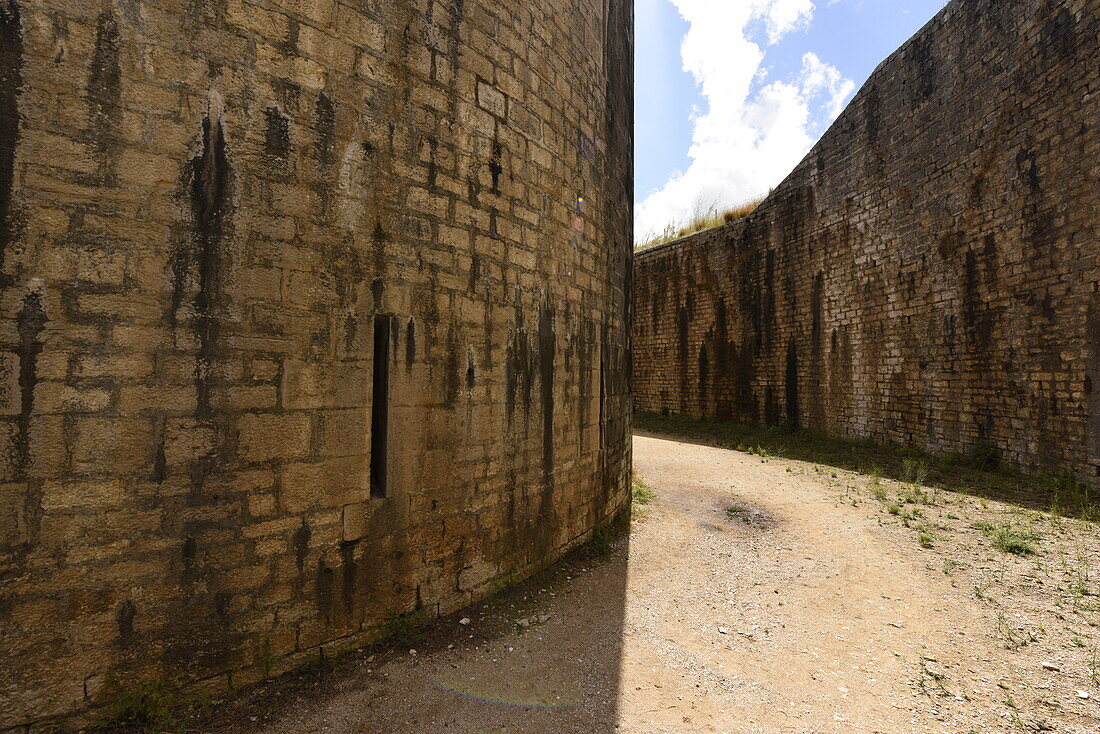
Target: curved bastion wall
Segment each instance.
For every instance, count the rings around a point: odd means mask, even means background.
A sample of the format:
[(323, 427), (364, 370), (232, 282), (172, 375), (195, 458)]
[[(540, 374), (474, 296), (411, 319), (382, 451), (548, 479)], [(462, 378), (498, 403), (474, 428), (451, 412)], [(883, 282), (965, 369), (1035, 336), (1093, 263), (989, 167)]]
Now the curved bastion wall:
[(189, 694), (221, 693), (370, 640), (397, 614), (432, 616), (455, 610), (547, 564), (627, 509), (629, 476), (633, 8), (630, 1), (345, 0), (0, 0), (0, 731), (64, 719), (107, 703), (121, 690), (160, 679)]
[(956, 0), (881, 65), (812, 151), (748, 218), (635, 256), (634, 384), (636, 409), (772, 425), (800, 426), (840, 435), (918, 446), (936, 454), (992, 446), (1013, 465), (1039, 470), (1065, 466), (1100, 487), (1100, 133), (1100, 0)]

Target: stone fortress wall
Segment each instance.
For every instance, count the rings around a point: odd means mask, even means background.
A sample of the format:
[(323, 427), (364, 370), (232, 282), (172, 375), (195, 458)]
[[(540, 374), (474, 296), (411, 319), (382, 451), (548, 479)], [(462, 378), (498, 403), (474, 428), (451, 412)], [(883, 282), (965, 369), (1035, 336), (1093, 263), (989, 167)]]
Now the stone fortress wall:
[(935, 453), (968, 450), (980, 441), (991, 442), (1014, 465), (1038, 470), (1065, 465), (1100, 485), (1100, 72), (1100, 0), (956, 0), (879, 67), (815, 148), (749, 218), (638, 254), (635, 259), (634, 385), (636, 410), (811, 428), (829, 433), (913, 445)]
[(399, 614), (437, 615), (455, 610), (550, 562), (626, 509), (629, 490), (633, 12), (631, 0), (89, 0), (0, 0), (0, 731), (23, 731), (100, 706), (122, 689), (161, 679), (192, 694), (221, 693), (365, 642)]

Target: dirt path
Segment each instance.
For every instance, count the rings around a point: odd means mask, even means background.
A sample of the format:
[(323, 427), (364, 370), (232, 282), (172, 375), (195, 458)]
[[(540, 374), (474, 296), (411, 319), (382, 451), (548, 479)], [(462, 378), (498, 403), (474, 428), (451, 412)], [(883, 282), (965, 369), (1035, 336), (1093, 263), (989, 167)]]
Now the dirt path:
[[(1100, 732), (1100, 608), (1094, 571), (1100, 571), (1100, 533), (1095, 526), (958, 495), (938, 493), (840, 471), (652, 437), (635, 437), (635, 471), (658, 494), (608, 559), (568, 566), (469, 614), (469, 625), (446, 619), (430, 648), (362, 658), (293, 688), (275, 686), (236, 710), (222, 731), (431, 733), (438, 732), (638, 732), (809, 733), (816, 732)], [(1017, 557), (992, 547), (990, 528), (1004, 525), (1035, 534), (1037, 553)]]

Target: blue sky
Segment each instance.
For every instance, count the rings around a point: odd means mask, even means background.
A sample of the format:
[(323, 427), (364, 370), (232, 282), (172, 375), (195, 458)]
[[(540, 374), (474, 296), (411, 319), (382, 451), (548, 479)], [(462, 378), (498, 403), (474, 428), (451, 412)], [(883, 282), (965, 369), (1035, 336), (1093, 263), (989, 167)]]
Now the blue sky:
[(939, 11), (946, 0), (636, 0), (636, 239), (646, 239), (668, 225), (682, 222), (705, 209), (727, 207), (762, 195), (786, 176), (835, 118), (876, 66)]

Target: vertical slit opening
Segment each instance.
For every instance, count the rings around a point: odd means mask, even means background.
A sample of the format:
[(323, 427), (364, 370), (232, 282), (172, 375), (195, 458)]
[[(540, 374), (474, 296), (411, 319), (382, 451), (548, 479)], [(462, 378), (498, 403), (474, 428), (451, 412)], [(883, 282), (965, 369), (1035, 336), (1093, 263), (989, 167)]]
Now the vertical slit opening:
[(390, 398), (391, 330), (392, 316), (375, 316), (374, 325), (374, 342), (370, 474), (370, 490), (372, 498), (386, 498), (388, 494), (388, 437)]

